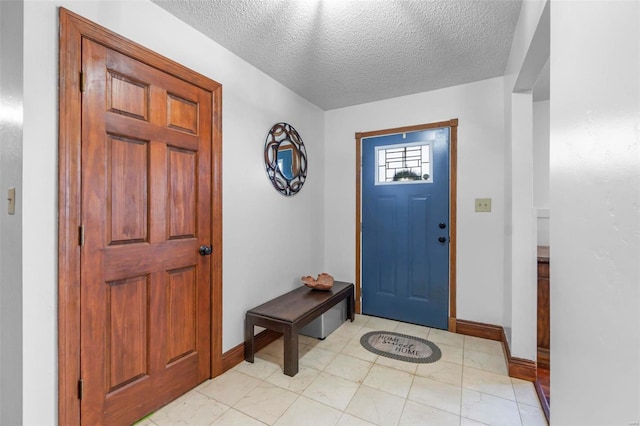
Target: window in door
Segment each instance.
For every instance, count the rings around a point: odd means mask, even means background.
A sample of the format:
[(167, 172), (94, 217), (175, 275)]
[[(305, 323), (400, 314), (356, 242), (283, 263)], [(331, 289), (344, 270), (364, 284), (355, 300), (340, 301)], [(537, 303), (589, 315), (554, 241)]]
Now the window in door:
[(380, 146), (375, 148), (375, 154), (377, 169), (375, 185), (401, 184), (414, 183), (433, 183), (432, 152), (432, 142), (422, 141), (397, 145)]

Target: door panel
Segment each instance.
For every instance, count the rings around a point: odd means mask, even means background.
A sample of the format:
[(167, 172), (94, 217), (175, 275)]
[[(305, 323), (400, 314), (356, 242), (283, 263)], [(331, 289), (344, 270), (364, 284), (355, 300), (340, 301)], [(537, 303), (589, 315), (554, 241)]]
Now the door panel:
[(408, 297), (417, 300), (428, 302), (430, 287), (426, 284), (431, 281), (429, 264), (422, 257), (424, 253), (428, 253), (429, 247), (428, 237), (424, 237), (428, 235), (427, 222), (428, 224), (428, 213), (431, 207), (429, 204), (429, 197), (419, 197), (413, 196), (409, 201), (408, 221), (412, 224), (412, 230), (408, 234), (409, 241), (407, 254), (408, 274)]
[(169, 230), (169, 239), (194, 237), (196, 232), (196, 217), (197, 207), (196, 203), (197, 163), (196, 152), (172, 147), (168, 151), (168, 200), (169, 204), (168, 209), (170, 229)]
[(168, 322), (169, 326), (167, 348), (167, 365), (197, 350), (197, 319), (195, 314), (197, 311), (196, 299), (197, 291), (197, 281), (194, 267), (189, 267), (178, 270), (168, 271), (168, 299), (169, 303), (168, 314)]
[(168, 93), (168, 127), (178, 130), (181, 130), (193, 134), (197, 134), (198, 128), (198, 104), (192, 101), (185, 99), (174, 94)]
[(163, 405), (210, 377), (211, 347), (211, 264), (210, 257), (199, 255), (198, 247), (211, 244), (211, 93), (89, 40), (83, 39), (82, 62), (87, 83), (82, 98), (82, 222), (85, 228), (85, 242), (81, 252), (81, 337), (80, 362), (85, 394), (81, 402), (81, 419), (84, 424), (128, 424)]
[(109, 245), (148, 241), (147, 211), (148, 201), (147, 197), (149, 145), (146, 141), (136, 140), (112, 135), (108, 135), (107, 148), (107, 183), (108, 187), (107, 200), (107, 214), (110, 218), (107, 232), (110, 236)]
[(144, 83), (130, 79), (127, 77), (116, 73), (113, 69), (107, 70), (106, 92), (107, 100), (107, 111), (121, 114), (146, 121), (148, 120), (148, 112), (149, 86)]
[(109, 377), (108, 394), (132, 382), (149, 374), (149, 369), (147, 348), (149, 319), (148, 318), (149, 277), (145, 275), (122, 280), (108, 282), (107, 295), (107, 345), (107, 372)]
[[(448, 324), (449, 252), (448, 238), (449, 202), (449, 128), (438, 128), (401, 134), (362, 138), (363, 165), (362, 176), (362, 287), (363, 313), (434, 327), (446, 329)], [(444, 242), (439, 241), (438, 237), (444, 237)], [(446, 228), (440, 228), (441, 222)]]
[[(398, 225), (397, 218), (397, 205), (395, 195), (377, 197), (376, 204), (377, 210), (382, 215), (387, 218), (386, 226), (380, 226), (373, 235), (376, 253), (378, 259), (383, 259), (390, 258), (394, 253), (394, 248), (398, 243), (396, 238), (398, 234), (395, 231)], [(387, 264), (381, 263), (376, 263), (376, 276), (375, 274), (376, 291), (381, 294), (386, 294), (392, 296), (396, 296), (396, 263), (391, 263)]]

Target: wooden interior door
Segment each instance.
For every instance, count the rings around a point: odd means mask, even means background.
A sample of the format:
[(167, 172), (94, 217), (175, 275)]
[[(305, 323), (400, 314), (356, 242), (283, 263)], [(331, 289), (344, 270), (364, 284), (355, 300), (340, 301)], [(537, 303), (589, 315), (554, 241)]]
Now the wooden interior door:
[(81, 248), (80, 366), (82, 382), (81, 419), (83, 424), (129, 424), (187, 391), (211, 376), (211, 257), (200, 253), (200, 247), (211, 245), (211, 204), (212, 94), (207, 91), (88, 39), (82, 39), (82, 67), (84, 86), (82, 94), (81, 209), (84, 242)]

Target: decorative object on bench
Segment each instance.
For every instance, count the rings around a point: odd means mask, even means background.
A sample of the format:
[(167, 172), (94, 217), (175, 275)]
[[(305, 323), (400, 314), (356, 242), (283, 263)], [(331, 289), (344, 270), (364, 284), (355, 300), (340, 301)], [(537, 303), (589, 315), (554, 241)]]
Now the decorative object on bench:
[(305, 286), (313, 289), (320, 290), (329, 290), (333, 287), (334, 281), (334, 277), (324, 272), (318, 275), (317, 280), (310, 276), (306, 276), (300, 277)]
[(302, 286), (254, 308), (247, 311), (245, 318), (245, 360), (254, 363), (254, 327), (258, 326), (284, 334), (284, 373), (289, 376), (294, 376), (298, 371), (298, 334), (299, 330), (342, 301), (346, 299), (347, 303), (347, 316), (352, 322), (355, 317), (355, 298), (354, 285), (350, 283), (335, 281), (332, 289), (325, 291), (318, 291)]
[(418, 363), (432, 363), (438, 361), (441, 357), (441, 352), (437, 345), (425, 339), (399, 333), (384, 331), (372, 331), (363, 335), (360, 340), (362, 346), (370, 352), (386, 357), (407, 362)]
[(272, 126), (265, 141), (264, 154), (265, 165), (267, 174), (272, 184), (277, 191), (286, 196), (294, 195), (300, 191), (306, 179), (307, 171), (307, 163), (306, 150), (302, 139), (294, 127), (289, 124), (281, 122)]

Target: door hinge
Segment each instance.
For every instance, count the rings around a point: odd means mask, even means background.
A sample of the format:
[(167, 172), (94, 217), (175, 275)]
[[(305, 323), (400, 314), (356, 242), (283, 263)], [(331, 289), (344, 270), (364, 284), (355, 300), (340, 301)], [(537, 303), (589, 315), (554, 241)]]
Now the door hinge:
[(85, 88), (85, 84), (86, 82), (85, 77), (85, 73), (81, 71), (79, 77), (80, 92), (84, 92)]
[(78, 381), (78, 399), (81, 400), (83, 399), (83, 380), (81, 377)]
[(84, 225), (80, 225), (79, 228), (79, 244), (80, 246), (84, 246), (85, 236), (85, 229)]

